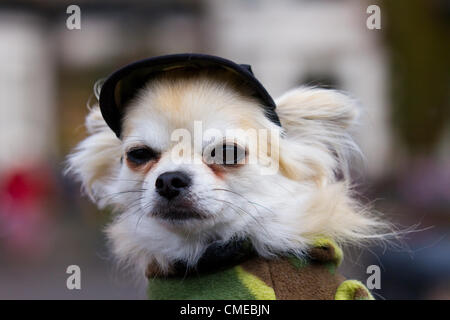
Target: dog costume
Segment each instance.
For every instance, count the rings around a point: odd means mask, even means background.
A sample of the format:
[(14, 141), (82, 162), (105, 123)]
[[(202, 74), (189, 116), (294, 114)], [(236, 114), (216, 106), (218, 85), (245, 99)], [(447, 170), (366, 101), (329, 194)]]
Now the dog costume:
[[(195, 267), (189, 267), (180, 262), (175, 264), (167, 276), (163, 276), (150, 265), (147, 272), (150, 299), (336, 299), (340, 300), (355, 299), (373, 299), (372, 295), (360, 282), (353, 280), (346, 280), (335, 271), (342, 260), (342, 251), (333, 241), (326, 239), (319, 239), (302, 260), (287, 252), (276, 259), (265, 259), (257, 256), (247, 240), (232, 241), (227, 244), (214, 244), (210, 245)], [(282, 126), (275, 110), (276, 106), (274, 101), (259, 81), (255, 78), (249, 65), (243, 65), (218, 57), (201, 54), (176, 54), (145, 59), (126, 66), (111, 74), (99, 87), (99, 103), (103, 118), (119, 139), (121, 139), (121, 124), (127, 105), (141, 88), (151, 79), (168, 71), (179, 69), (194, 71), (202, 69), (227, 70), (243, 83), (251, 88), (255, 98), (259, 100), (267, 118), (279, 126)]]
[[(199, 300), (220, 299), (232, 300), (236, 299), (253, 300), (373, 300), (373, 296), (361, 282), (354, 280), (347, 280), (335, 271), (343, 259), (342, 250), (332, 241), (328, 239), (318, 239), (303, 259), (288, 254), (276, 259), (266, 259), (256, 256), (248, 244), (233, 244), (231, 250), (227, 245), (215, 247), (212, 251), (216, 251), (220, 257), (215, 257), (213, 252), (208, 252), (200, 259), (198, 268), (190, 268), (178, 265), (168, 276), (161, 276), (150, 271), (146, 274), (149, 282), (148, 291), (149, 299), (174, 299), (178, 300), (187, 299)], [(229, 254), (233, 255), (230, 262), (224, 261)]]

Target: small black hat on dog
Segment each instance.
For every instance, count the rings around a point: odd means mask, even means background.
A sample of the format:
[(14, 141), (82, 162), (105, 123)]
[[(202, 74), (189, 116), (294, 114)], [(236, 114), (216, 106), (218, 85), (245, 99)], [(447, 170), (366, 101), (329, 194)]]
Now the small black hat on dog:
[(241, 79), (243, 83), (251, 88), (255, 94), (255, 98), (259, 99), (265, 111), (265, 116), (280, 127), (281, 123), (275, 110), (276, 106), (274, 101), (260, 82), (255, 77), (251, 69), (250, 65), (241, 64), (237, 64), (231, 61), (220, 57), (202, 54), (190, 54), (178, 54), (159, 56), (138, 61), (130, 64), (114, 72), (106, 79), (101, 88), (99, 102), (102, 115), (107, 124), (120, 139), (121, 135), (121, 123), (126, 107), (128, 103), (153, 75), (166, 71), (187, 68), (193, 69), (214, 68), (224, 69), (233, 73)]

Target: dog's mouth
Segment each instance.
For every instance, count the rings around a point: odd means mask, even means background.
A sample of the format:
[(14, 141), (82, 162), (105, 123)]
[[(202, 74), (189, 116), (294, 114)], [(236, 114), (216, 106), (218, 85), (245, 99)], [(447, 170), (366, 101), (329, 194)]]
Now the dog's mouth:
[(202, 220), (207, 219), (206, 214), (200, 210), (196, 208), (190, 203), (180, 203), (174, 204), (164, 203), (160, 203), (154, 207), (150, 214), (152, 216), (166, 221), (181, 222), (189, 220)]
[(197, 211), (181, 208), (176, 208), (178, 209), (164, 210), (160, 210), (154, 211), (152, 212), (152, 216), (165, 220), (181, 221), (193, 219), (207, 219), (204, 215)]

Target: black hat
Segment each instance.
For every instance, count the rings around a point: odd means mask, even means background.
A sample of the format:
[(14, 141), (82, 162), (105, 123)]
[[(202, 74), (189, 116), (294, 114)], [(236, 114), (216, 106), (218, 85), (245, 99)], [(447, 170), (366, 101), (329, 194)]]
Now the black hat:
[(115, 133), (120, 139), (121, 133), (121, 123), (127, 103), (133, 98), (139, 89), (143, 87), (150, 78), (157, 73), (176, 69), (189, 68), (221, 68), (232, 72), (244, 81), (245, 85), (249, 86), (253, 91), (256, 98), (260, 100), (265, 110), (265, 115), (273, 122), (281, 126), (279, 118), (275, 111), (276, 106), (274, 101), (259, 81), (255, 78), (251, 69), (250, 65), (238, 64), (224, 58), (202, 54), (174, 54), (149, 58), (132, 63), (112, 73), (105, 81), (101, 87), (99, 102), (102, 115), (107, 124)]

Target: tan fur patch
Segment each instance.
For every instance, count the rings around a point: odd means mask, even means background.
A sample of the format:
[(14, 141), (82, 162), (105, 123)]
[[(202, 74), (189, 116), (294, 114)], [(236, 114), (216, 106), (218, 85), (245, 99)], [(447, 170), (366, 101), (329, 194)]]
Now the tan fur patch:
[(147, 163), (140, 165), (138, 165), (127, 159), (126, 158), (126, 163), (129, 168), (133, 171), (145, 175), (158, 163), (159, 159), (148, 161)]

